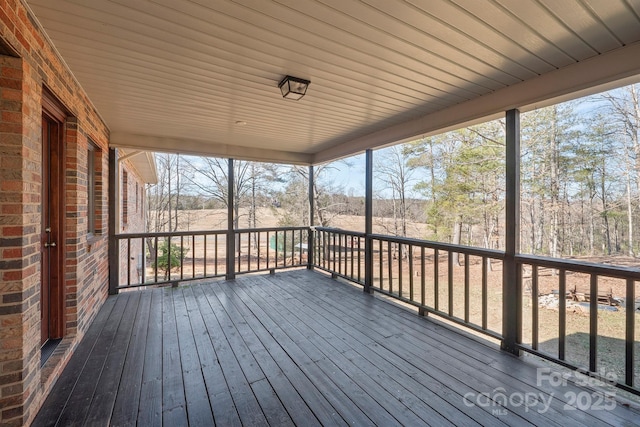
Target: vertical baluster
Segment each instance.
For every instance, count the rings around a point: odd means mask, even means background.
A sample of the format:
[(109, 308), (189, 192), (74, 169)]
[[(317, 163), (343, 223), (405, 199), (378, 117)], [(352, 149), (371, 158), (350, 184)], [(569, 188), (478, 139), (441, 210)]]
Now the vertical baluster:
[(358, 282), (361, 282), (361, 237), (358, 237), (357, 240), (358, 247), (357, 248), (357, 272)]
[(403, 268), (403, 255), (402, 257), (403, 245), (400, 243), (398, 243), (398, 250), (397, 254), (398, 258), (398, 265), (399, 269), (398, 280), (398, 293), (399, 297), (403, 297), (403, 272), (402, 274)]
[(350, 242), (350, 277), (353, 281), (354, 277), (354, 240), (355, 236), (349, 236)]
[(131, 285), (131, 277), (130, 271), (131, 273), (131, 239), (127, 237), (127, 286)]
[(626, 321), (625, 348), (625, 384), (632, 388), (634, 384), (634, 364), (635, 318), (636, 314), (635, 305), (635, 281), (632, 279), (626, 279), (626, 309), (625, 313)]
[(488, 306), (487, 289), (487, 257), (483, 256), (482, 259), (482, 329), (485, 330), (487, 329)]
[(453, 253), (449, 251), (448, 254), (448, 279), (447, 277), (448, 283), (448, 312), (449, 316), (453, 316)]
[(426, 267), (425, 246), (420, 246), (421, 253), (420, 257), (421, 261), (421, 272), (420, 270), (421, 282), (420, 286), (421, 288), (421, 306), (422, 306), (419, 310), (419, 315), (425, 315), (426, 312), (423, 307), (426, 305), (426, 280), (425, 276), (426, 272)]
[(325, 264), (324, 255), (324, 247), (325, 243), (324, 238), (324, 232), (320, 231), (321, 230), (316, 230), (315, 235), (315, 248), (316, 254), (314, 258), (315, 262), (319, 267), (324, 268)]
[(196, 260), (195, 247), (196, 249), (195, 242), (195, 234), (193, 234), (192, 237), (191, 254), (192, 252), (192, 278), (194, 278), (196, 277), (195, 258)]
[(465, 263), (464, 270), (464, 319), (465, 323), (469, 323), (470, 291), (470, 284), (469, 286), (470, 279), (469, 266), (470, 258), (468, 253), (464, 253), (464, 265)]
[(409, 273), (409, 299), (414, 302), (414, 276), (413, 253), (413, 245), (409, 245), (408, 247), (408, 251)]
[(332, 261), (332, 271), (335, 272), (336, 272), (336, 258), (335, 254), (336, 248), (336, 237), (335, 233), (331, 233), (332, 246), (333, 250), (331, 251), (332, 257), (331, 255)]
[(260, 271), (261, 269), (261, 234), (262, 233), (258, 232), (256, 238), (257, 236), (257, 270)]
[(379, 246), (379, 260), (380, 258), (379, 267), (379, 278), (380, 276), (379, 283), (379, 287), (381, 290), (384, 289), (383, 284), (384, 283), (383, 276), (383, 245), (382, 240), (378, 240)]
[(169, 282), (172, 278), (172, 274), (171, 269), (172, 268), (171, 261), (172, 257), (171, 256), (171, 250), (172, 236), (168, 236), (166, 240), (168, 242), (167, 247), (167, 275)]
[(589, 371), (595, 372), (597, 368), (597, 326), (598, 302), (597, 298), (598, 294), (598, 277), (594, 272), (590, 276), (590, 310), (589, 317), (590, 327), (589, 338)]
[(339, 248), (338, 255), (338, 273), (342, 275), (342, 262), (343, 264), (342, 256), (342, 252), (344, 247), (343, 245), (343, 241), (344, 235), (342, 234), (338, 234), (338, 250)]
[(320, 260), (319, 264), (322, 268), (326, 269), (326, 235), (324, 231), (319, 231), (317, 232), (318, 240), (318, 260)]
[(559, 269), (559, 296), (558, 294), (559, 301), (559, 340), (558, 359), (565, 361), (566, 337), (566, 271), (563, 269)]
[(285, 267), (287, 266), (287, 262), (286, 258), (287, 256), (286, 252), (287, 248), (287, 234), (286, 229), (283, 233), (283, 266)]
[[(295, 244), (295, 235), (292, 229), (291, 232), (291, 262), (290, 266), (295, 265), (295, 255), (293, 252), (293, 247)], [(286, 230), (285, 232), (284, 231), (285, 235), (287, 234)], [(285, 255), (287, 251), (285, 249)]]
[(143, 284), (146, 282), (146, 240), (143, 236), (141, 239), (142, 252), (141, 250), (142, 258), (141, 262), (142, 262), (141, 268), (140, 283)]
[(206, 234), (207, 233), (203, 234), (203, 252), (203, 277), (207, 278), (207, 261), (208, 263), (207, 254), (207, 239), (208, 235)]
[(267, 231), (266, 236), (267, 243), (266, 258), (266, 268), (269, 269), (270, 269), (270, 235), (269, 231)]
[(248, 241), (247, 260), (247, 272), (251, 272), (251, 248), (252, 236), (252, 232), (249, 232), (248, 235)]
[(439, 309), (439, 250), (434, 248), (434, 308), (437, 312)]
[(180, 252), (178, 256), (179, 256), (180, 262), (180, 279), (182, 280), (184, 276), (184, 236), (180, 235)]
[(324, 267), (324, 258), (323, 253), (324, 241), (323, 232), (316, 229), (315, 234), (314, 249), (315, 253), (314, 260), (316, 264), (320, 267)]
[(315, 248), (313, 249), (316, 251), (315, 262), (318, 266), (324, 267), (324, 232), (316, 230), (315, 234), (316, 238), (314, 244)]
[(180, 252), (177, 257), (180, 257), (180, 279), (181, 281), (184, 277), (184, 236), (180, 236)]
[(154, 278), (155, 283), (159, 282), (158, 281), (158, 238), (156, 235), (154, 242), (155, 250), (154, 248), (155, 253), (155, 257), (154, 274), (155, 277)]
[[(338, 245), (339, 249), (338, 256), (338, 270), (339, 274), (346, 274), (346, 272), (343, 272), (343, 268), (345, 263), (346, 263), (346, 242), (345, 235), (341, 234), (338, 234)], [(344, 255), (343, 257), (343, 253), (344, 251)]]
[(538, 297), (539, 299), (538, 265), (532, 265), (532, 286), (531, 290), (532, 294), (532, 347), (534, 350), (538, 350), (539, 336), (539, 304)]
[(393, 262), (392, 255), (391, 242), (387, 240), (388, 265), (388, 272), (389, 278), (388, 276), (389, 293), (393, 293), (393, 276), (392, 272)]
[(214, 237), (214, 275), (218, 277), (218, 234), (215, 234)]
[(241, 255), (242, 237), (242, 233), (238, 232), (234, 233), (234, 238), (237, 238), (237, 271), (239, 272), (243, 271), (241, 269)]

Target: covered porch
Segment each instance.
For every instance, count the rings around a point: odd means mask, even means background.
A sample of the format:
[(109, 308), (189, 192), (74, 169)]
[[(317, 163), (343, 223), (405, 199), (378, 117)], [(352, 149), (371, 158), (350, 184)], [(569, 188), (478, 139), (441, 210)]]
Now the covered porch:
[[(638, 422), (640, 412), (594, 389), (576, 385), (581, 379), (570, 373), (560, 385), (558, 368), (500, 351), (497, 346), (432, 319), (423, 318), (392, 301), (366, 294), (358, 287), (317, 272), (299, 269), (267, 274), (242, 275), (234, 281), (206, 279), (186, 286), (158, 288), (109, 296), (32, 425), (321, 425), (632, 425)], [(589, 398), (588, 408), (580, 405)]]
[[(640, 74), (640, 1), (632, 0), (562, 2), (538, 1), (436, 1), (236, 0), (164, 0), (138, 1), (18, 0), (0, 5), (3, 115), (0, 243), (3, 249), (0, 321), (4, 328), (0, 356), (0, 423), (11, 425), (310, 425), (473, 425), (634, 425), (640, 414), (620, 393), (640, 394), (640, 328), (636, 305), (640, 269), (529, 255), (520, 249), (521, 113), (637, 82)], [(497, 250), (378, 234), (373, 229), (374, 150), (497, 118), (504, 118), (503, 248)], [(119, 162), (152, 151), (228, 158), (226, 230), (149, 232), (126, 229), (129, 205), (124, 195), (130, 183)], [(234, 161), (260, 161), (308, 167), (309, 217), (302, 227), (239, 230), (234, 224)], [(313, 167), (365, 152), (364, 232), (314, 226)], [(604, 277), (622, 281), (624, 315), (613, 340), (604, 340), (598, 315), (599, 283)], [(539, 309), (539, 272), (552, 270), (558, 305), (549, 346), (539, 329), (545, 322)], [(573, 355), (565, 295), (581, 293), (586, 307), (578, 356)], [(303, 100), (293, 103), (283, 87), (293, 81), (312, 85)], [(612, 381), (600, 356), (612, 341), (617, 347), (611, 362), (617, 376)], [(51, 358), (42, 357), (41, 343), (63, 339)], [(166, 242), (166, 272), (158, 271), (158, 243)], [(182, 256), (172, 273), (173, 244)], [(583, 279), (582, 288), (571, 287), (569, 274)], [(597, 392), (576, 383), (606, 386)], [(489, 302), (489, 287), (500, 296)], [(486, 269), (493, 263), (497, 268), (490, 278)], [(44, 168), (52, 156), (56, 167)]]

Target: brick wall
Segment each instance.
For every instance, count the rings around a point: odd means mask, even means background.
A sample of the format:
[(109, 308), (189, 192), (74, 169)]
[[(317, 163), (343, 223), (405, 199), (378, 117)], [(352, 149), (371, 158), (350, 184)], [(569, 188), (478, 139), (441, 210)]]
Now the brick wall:
[[(122, 188), (119, 193), (120, 199), (120, 233), (127, 233), (146, 232), (146, 218), (145, 205), (144, 201), (146, 196), (144, 183), (137, 172), (132, 162), (128, 160), (124, 160), (120, 165), (120, 185), (124, 186), (124, 177), (126, 173), (127, 188)], [(119, 285), (136, 284), (141, 283), (141, 279), (139, 267), (143, 265), (144, 261), (142, 258), (142, 243), (141, 239), (132, 239), (129, 250), (126, 241), (121, 241), (119, 254), (120, 262), (120, 271)], [(127, 217), (126, 221), (124, 220), (125, 212)]]
[[(0, 2), (0, 53), (16, 56), (0, 56), (0, 426), (16, 426), (29, 424), (107, 295), (108, 283), (107, 244), (107, 213), (108, 130), (87, 97), (28, 13), (20, 0), (5, 0)], [(43, 85), (47, 87), (70, 113), (65, 125), (64, 180), (65, 184), (64, 299), (64, 339), (54, 354), (41, 369), (40, 364), (40, 326), (41, 182), (41, 121)], [(99, 231), (88, 240), (87, 217), (87, 146), (89, 137), (97, 145), (100, 155), (97, 209), (99, 213)]]

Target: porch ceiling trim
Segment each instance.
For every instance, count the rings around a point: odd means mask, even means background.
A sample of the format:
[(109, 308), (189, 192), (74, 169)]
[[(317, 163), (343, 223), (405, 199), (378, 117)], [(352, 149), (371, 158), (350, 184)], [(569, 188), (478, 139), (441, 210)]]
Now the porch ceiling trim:
[(161, 152), (166, 152), (192, 155), (211, 156), (264, 162), (294, 164), (299, 165), (307, 165), (311, 163), (313, 157), (308, 154), (239, 146), (185, 138), (179, 138), (139, 135), (123, 132), (113, 132), (110, 139), (110, 146), (116, 148), (122, 148)]
[(516, 108), (524, 112), (608, 90), (637, 81), (640, 70), (640, 43), (634, 43), (622, 48), (570, 65), (474, 99), (385, 129), (347, 142), (319, 152), (313, 156), (313, 163), (321, 163), (349, 156), (371, 148), (378, 148), (437, 134), (503, 116), (505, 111)]

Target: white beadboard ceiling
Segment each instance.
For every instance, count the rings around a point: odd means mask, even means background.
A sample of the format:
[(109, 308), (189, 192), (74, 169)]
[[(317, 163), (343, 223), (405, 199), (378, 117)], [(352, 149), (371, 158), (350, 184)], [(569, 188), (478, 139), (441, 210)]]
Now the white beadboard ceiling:
[[(321, 162), (437, 132), (488, 117), (495, 117), (510, 108), (528, 109), (631, 81), (640, 74), (640, 0), (162, 0), (25, 0), (111, 129), (113, 146), (302, 164)], [(282, 99), (277, 84), (287, 74), (312, 81), (306, 96), (300, 102)]]

